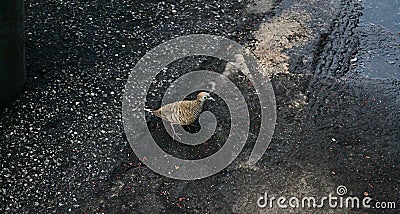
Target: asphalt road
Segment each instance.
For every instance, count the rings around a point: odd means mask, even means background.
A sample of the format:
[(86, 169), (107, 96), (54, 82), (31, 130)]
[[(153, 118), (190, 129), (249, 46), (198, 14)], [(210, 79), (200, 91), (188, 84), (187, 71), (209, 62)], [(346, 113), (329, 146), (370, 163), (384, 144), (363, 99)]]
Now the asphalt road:
[[(283, 213), (278, 206), (259, 208), (256, 200), (266, 192), (271, 196), (321, 197), (336, 193), (338, 185), (347, 186), (347, 195), (362, 198), (371, 197), (373, 206), (378, 202), (396, 202), (396, 209), (354, 209), (340, 208), (284, 209), (292, 213), (398, 213), (400, 206), (400, 81), (399, 35), (397, 19), (379, 19), (381, 13), (372, 13), (374, 5), (379, 12), (390, 4), (397, 5), (397, 1), (376, 4), (372, 1), (323, 1), (311, 0), (291, 1), (175, 1), (76, 1), (26, 0), (25, 4), (26, 16), (26, 59), (28, 76), (25, 91), (15, 102), (0, 112), (0, 213), (9, 213), (207, 213)], [(154, 173), (137, 158), (130, 147), (123, 130), (122, 115), (122, 96), (127, 78), (135, 65), (144, 54), (159, 44), (173, 38), (196, 33), (220, 35), (238, 42), (255, 53), (265, 67), (274, 87), (277, 105), (277, 123), (273, 139), (265, 155), (255, 166), (249, 167), (244, 164), (258, 133), (252, 129), (248, 142), (238, 159), (217, 175), (194, 181), (182, 181), (170, 179)], [(218, 133), (204, 145), (195, 149), (172, 142), (157, 119), (149, 120), (149, 127), (162, 148), (172, 154), (187, 158), (205, 157), (219, 149), (226, 138), (229, 121), (222, 101), (205, 106), (219, 118)], [(208, 69), (222, 73), (226, 63), (207, 57), (181, 59), (171, 65), (163, 80), (172, 80), (189, 69)], [(251, 109), (258, 113), (260, 107), (252, 93), (252, 87), (240, 78), (236, 78)], [(159, 104), (164, 88), (160, 87), (158, 93), (148, 95), (149, 104), (155, 107)], [(251, 116), (255, 128), (261, 122), (256, 114)]]

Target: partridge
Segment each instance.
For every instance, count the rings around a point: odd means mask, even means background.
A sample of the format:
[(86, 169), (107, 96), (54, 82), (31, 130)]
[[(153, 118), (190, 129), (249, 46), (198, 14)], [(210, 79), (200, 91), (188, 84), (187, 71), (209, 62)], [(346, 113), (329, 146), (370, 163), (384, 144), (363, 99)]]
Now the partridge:
[(159, 117), (171, 123), (173, 134), (179, 138), (178, 133), (175, 132), (173, 124), (184, 125), (189, 125), (193, 123), (197, 118), (201, 112), (205, 101), (208, 100), (214, 101), (210, 94), (206, 92), (200, 92), (195, 100), (188, 100), (180, 101), (168, 104), (163, 106), (157, 110), (145, 109), (147, 111), (158, 117)]

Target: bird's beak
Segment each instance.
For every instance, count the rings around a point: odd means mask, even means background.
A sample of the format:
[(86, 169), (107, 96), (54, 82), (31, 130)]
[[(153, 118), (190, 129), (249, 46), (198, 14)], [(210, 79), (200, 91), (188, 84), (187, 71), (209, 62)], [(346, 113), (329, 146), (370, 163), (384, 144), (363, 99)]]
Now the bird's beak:
[(207, 98), (212, 101), (214, 101), (216, 100), (212, 97)]

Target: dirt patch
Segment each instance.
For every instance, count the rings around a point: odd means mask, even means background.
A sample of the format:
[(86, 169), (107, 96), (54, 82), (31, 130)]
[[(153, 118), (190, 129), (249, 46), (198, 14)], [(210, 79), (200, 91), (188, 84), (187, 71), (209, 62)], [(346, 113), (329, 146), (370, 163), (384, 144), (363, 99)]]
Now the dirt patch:
[(255, 37), (257, 40), (254, 52), (259, 59), (268, 75), (271, 76), (275, 74), (285, 73), (289, 73), (289, 55), (284, 51), (302, 45), (309, 41), (311, 34), (311, 30), (308, 24), (307, 24), (310, 19), (310, 15), (305, 11), (287, 11), (273, 18), (260, 26), (259, 30), (254, 33)]

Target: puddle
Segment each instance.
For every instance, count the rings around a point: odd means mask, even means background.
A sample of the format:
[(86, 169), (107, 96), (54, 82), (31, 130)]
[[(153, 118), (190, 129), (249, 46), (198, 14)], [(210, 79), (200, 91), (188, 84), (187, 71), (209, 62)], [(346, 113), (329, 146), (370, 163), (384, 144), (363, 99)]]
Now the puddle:
[(363, 53), (366, 60), (364, 62), (365, 70), (362, 74), (368, 78), (377, 79), (392, 79), (390, 78), (400, 79), (400, 4), (400, 0), (363, 0), (363, 7), (364, 5), (363, 15), (361, 18), (361, 27), (363, 27), (366, 33), (365, 37), (360, 40), (364, 50), (360, 52)]
[(374, 57), (376, 58), (371, 59), (366, 65), (368, 72), (363, 75), (365, 76), (372, 79), (386, 79), (395, 78), (400, 79), (400, 67), (393, 62), (395, 61), (389, 61), (379, 57)]
[(400, 32), (400, 0), (363, 0), (364, 10), (362, 20), (366, 23), (372, 23), (380, 25), (384, 27), (389, 31), (397, 33)]

